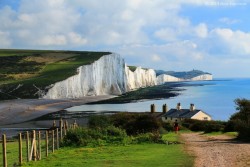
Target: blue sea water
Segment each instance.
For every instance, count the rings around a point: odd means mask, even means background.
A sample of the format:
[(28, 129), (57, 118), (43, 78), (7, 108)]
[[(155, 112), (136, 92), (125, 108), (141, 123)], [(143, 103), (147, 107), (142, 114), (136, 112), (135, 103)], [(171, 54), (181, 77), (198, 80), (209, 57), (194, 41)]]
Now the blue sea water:
[[(237, 98), (245, 98), (250, 99), (250, 78), (239, 79), (232, 78), (234, 79), (216, 79), (212, 81), (204, 81), (186, 82), (188, 86), (182, 87), (186, 90), (181, 91), (181, 95), (169, 99), (155, 100), (151, 100), (133, 103), (119, 104), (109, 104), (87, 105), (77, 106), (67, 109), (69, 111), (100, 111), (98, 112), (107, 111), (121, 111), (138, 112), (142, 112), (149, 111), (150, 105), (154, 103), (157, 111), (161, 111), (162, 105), (166, 103), (168, 105), (168, 109), (175, 108), (177, 103), (180, 101), (182, 108), (189, 108), (190, 103), (194, 103), (196, 108), (196, 109), (200, 109), (211, 115), (214, 120), (228, 120), (232, 114), (236, 112), (234, 100)], [(204, 86), (198, 86), (202, 84)]]

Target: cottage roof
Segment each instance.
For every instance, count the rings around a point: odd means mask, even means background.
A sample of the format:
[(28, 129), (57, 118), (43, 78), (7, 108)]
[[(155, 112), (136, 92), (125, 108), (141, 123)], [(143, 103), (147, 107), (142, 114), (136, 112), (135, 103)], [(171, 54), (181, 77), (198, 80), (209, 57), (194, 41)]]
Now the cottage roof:
[[(191, 118), (196, 114), (202, 110), (200, 110), (196, 109), (192, 111), (189, 109), (183, 109), (179, 110), (175, 109), (170, 109), (168, 112), (163, 115), (163, 117), (167, 117), (178, 118)], [(202, 111), (204, 113), (207, 115), (206, 113)]]

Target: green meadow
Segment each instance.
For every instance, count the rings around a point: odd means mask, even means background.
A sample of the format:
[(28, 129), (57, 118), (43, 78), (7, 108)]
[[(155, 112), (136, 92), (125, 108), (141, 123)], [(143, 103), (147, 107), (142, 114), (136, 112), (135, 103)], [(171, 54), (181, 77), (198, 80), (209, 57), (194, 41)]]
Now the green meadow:
[[(140, 144), (118, 145), (112, 145), (93, 147), (62, 147), (54, 152), (49, 154), (49, 157), (45, 158), (45, 152), (42, 153), (42, 160), (34, 162), (26, 162), (26, 157), (24, 154), (24, 162), (22, 166), (38, 166), (42, 167), (53, 166), (83, 166), (94, 167), (98, 166), (121, 167), (133, 166), (140, 167), (165, 166), (169, 167), (184, 166), (189, 167), (193, 166), (193, 158), (185, 152), (183, 144), (173, 144), (169, 145), (165, 144), (149, 143), (142, 143)], [(12, 142), (7, 144), (8, 160), (8, 165), (13, 167), (13, 164), (18, 164), (18, 142)], [(163, 136), (164, 140), (173, 141), (179, 141), (178, 135), (173, 133), (169, 133), (164, 135)], [(0, 161), (0, 167), (2, 164), (2, 153), (1, 156)], [(23, 149), (25, 155), (25, 146)]]

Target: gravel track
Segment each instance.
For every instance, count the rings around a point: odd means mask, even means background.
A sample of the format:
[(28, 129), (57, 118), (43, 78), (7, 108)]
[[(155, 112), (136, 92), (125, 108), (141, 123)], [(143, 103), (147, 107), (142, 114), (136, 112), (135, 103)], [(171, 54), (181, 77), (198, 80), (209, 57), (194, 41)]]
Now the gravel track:
[(250, 143), (241, 143), (234, 140), (230, 137), (225, 135), (211, 136), (206, 136), (199, 133), (185, 133), (180, 135), (185, 144), (185, 148), (190, 154), (195, 156), (195, 160), (194, 165), (196, 167), (250, 167)]

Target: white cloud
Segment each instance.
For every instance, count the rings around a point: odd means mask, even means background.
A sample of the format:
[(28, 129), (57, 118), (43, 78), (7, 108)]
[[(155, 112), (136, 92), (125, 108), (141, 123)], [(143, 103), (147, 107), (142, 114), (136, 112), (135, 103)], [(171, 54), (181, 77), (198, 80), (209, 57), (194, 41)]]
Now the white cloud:
[(195, 30), (195, 31), (198, 37), (202, 38), (206, 38), (207, 36), (208, 31), (207, 28), (206, 24), (202, 23), (201, 23), (193, 29)]
[(87, 39), (81, 36), (81, 35), (74, 32), (70, 32), (68, 35), (69, 40), (72, 44), (77, 45), (85, 45), (87, 43)]
[(156, 0), (106, 0), (102, 1), (94, 0), (89, 1), (75, 0), (68, 1), (64, 0), (33, 0), (32, 3), (28, 0), (20, 0), (20, 6), (14, 9), (7, 6), (0, 8), (0, 48), (19, 48), (59, 49), (100, 50), (105, 50), (117, 52), (123, 56), (129, 61), (138, 62), (137, 65), (145, 66), (153, 68), (171, 69), (190, 69), (207, 66), (208, 61), (212, 64), (216, 61), (232, 60), (239, 56), (245, 59), (249, 59), (250, 49), (250, 34), (241, 30), (234, 30), (229, 26), (239, 22), (237, 20), (221, 16), (215, 20), (226, 25), (228, 28), (218, 27), (212, 25), (205, 21), (192, 23), (191, 18), (183, 16), (180, 11), (186, 6), (202, 6), (211, 7), (206, 4), (207, 0), (180, 0), (176, 1)]
[(67, 44), (67, 40), (66, 40), (65, 36), (61, 35), (54, 35), (50, 36), (45, 36), (41, 38), (38, 42), (38, 45), (46, 45), (44, 46), (49, 45), (63, 45)]
[(229, 25), (239, 23), (240, 21), (241, 20), (226, 18), (228, 17), (224, 17), (222, 18), (221, 19), (220, 17), (219, 22), (224, 23)]
[(153, 62), (157, 62), (161, 61), (161, 57), (159, 55), (155, 54), (153, 55), (152, 55), (151, 59)]
[(11, 40), (9, 38), (9, 33), (4, 32), (0, 31), (0, 48), (9, 48), (11, 45)]

